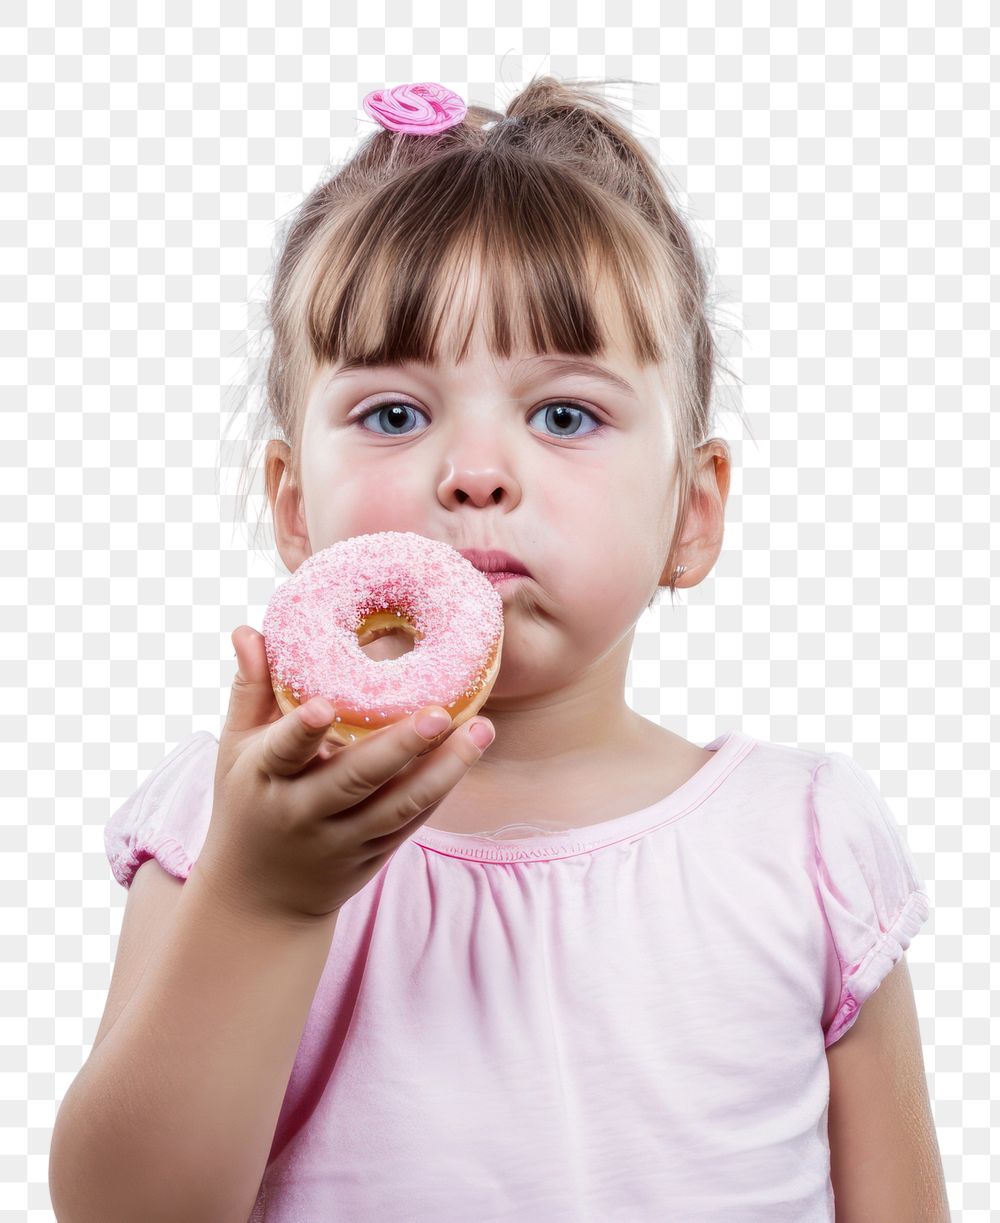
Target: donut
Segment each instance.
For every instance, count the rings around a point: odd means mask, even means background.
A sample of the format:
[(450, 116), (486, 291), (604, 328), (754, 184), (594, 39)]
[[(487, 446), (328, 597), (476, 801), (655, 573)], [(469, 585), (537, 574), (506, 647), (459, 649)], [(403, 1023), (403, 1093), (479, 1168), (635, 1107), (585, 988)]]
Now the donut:
[[(272, 685), (278, 705), (285, 714), (317, 695), (332, 703), (336, 714), (325, 738), (342, 746), (405, 718), (427, 705), (438, 704), (451, 711), (454, 727), (471, 718), (485, 702), (495, 682), (500, 665), (504, 627), (502, 598), (488, 578), (451, 545), (410, 532), (384, 532), (352, 536), (312, 554), (275, 590), (264, 615), (263, 632)], [(360, 647), (398, 627), (413, 637), (413, 648), (396, 659), (375, 660)]]

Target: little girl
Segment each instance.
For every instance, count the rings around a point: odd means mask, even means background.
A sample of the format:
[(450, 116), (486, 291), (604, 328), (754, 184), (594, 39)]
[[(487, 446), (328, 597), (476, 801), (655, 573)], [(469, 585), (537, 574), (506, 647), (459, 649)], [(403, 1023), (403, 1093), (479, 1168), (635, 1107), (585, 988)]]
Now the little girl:
[[(527, 574), (500, 584), (506, 629), (500, 675), (479, 717), (455, 730), (420, 713), (344, 749), (319, 746), (336, 711), (319, 697), (283, 717), (273, 699), (261, 633), (243, 625), (232, 633), (239, 664), (225, 727), (184, 740), (109, 821), (105, 842), (114, 877), (130, 890), (109, 1001), (92, 1053), (65, 1100), (53, 1140), (51, 1186), (60, 1220), (549, 1223), (937, 1221), (948, 1217), (904, 952), (930, 911), (910, 849), (873, 783), (849, 756), (762, 742), (734, 728), (700, 746), (629, 710), (623, 692), (636, 621), (661, 590), (700, 583), (720, 556), (730, 469), (729, 447), (709, 432), (718, 355), (708, 320), (708, 273), (662, 174), (601, 93), (547, 76), (531, 82), (501, 118), (430, 82), (377, 91), (364, 101), (379, 130), (296, 211), (277, 264), (269, 315), (274, 343), (266, 384), (266, 486), (279, 554), (290, 572), (315, 551), (357, 534), (409, 530), (460, 548), (511, 553)], [(367, 648), (374, 658), (403, 650), (386, 637)]]

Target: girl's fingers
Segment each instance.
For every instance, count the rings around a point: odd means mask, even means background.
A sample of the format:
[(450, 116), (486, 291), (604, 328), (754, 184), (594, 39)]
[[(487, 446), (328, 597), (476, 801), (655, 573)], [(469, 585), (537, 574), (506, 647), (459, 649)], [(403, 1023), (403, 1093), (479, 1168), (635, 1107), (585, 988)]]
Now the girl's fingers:
[(263, 636), (250, 626), (240, 625), (231, 635), (238, 661), (238, 670), (234, 678), (225, 729), (238, 732), (252, 730), (271, 720), (278, 708), (271, 681)]
[[(413, 818), (422, 807), (413, 808), (414, 801), (426, 804), (443, 795), (480, 756), (482, 752), (469, 737), (471, 722), (452, 733), (450, 716), (443, 719), (440, 730), (420, 734), (416, 725), (429, 710), (421, 710), (405, 720), (385, 728), (345, 748), (338, 748), (329, 764), (297, 780), (297, 793), (303, 802), (315, 810), (332, 816), (370, 800), (377, 790), (389, 792), (387, 784), (422, 753), (427, 753), (429, 769), (409, 773), (400, 779), (401, 789), (395, 801), (399, 810), (396, 816), (389, 815), (390, 825), (377, 830), (373, 835), (381, 835), (405, 820)], [(425, 800), (429, 774), (440, 779), (444, 789)], [(402, 791), (410, 791), (411, 779), (419, 792), (415, 800)], [(445, 740), (449, 740), (447, 751), (430, 750)], [(384, 795), (380, 792), (378, 811), (385, 811)]]
[(448, 741), (404, 774), (393, 778), (365, 807), (364, 824), (372, 830), (364, 843), (370, 848), (379, 851), (400, 845), (420, 824), (431, 816), (443, 800), (466, 775), (470, 767), (478, 761), (485, 749), (478, 746), (471, 736), (471, 728), (477, 725), (490, 726), (487, 722), (473, 720), (448, 737)]
[(267, 727), (261, 748), (260, 765), (270, 776), (287, 777), (299, 773), (316, 754), (335, 715), (332, 705), (323, 698), (314, 697)]

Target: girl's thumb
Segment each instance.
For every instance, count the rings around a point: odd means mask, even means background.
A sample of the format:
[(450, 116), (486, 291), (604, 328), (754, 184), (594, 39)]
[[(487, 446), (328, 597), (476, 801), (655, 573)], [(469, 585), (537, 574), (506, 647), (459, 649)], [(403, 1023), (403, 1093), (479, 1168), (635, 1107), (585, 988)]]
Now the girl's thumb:
[(242, 625), (232, 632), (231, 638), (237, 654), (238, 667), (232, 686), (226, 729), (240, 731), (253, 729), (269, 721), (276, 705), (263, 636), (250, 626)]

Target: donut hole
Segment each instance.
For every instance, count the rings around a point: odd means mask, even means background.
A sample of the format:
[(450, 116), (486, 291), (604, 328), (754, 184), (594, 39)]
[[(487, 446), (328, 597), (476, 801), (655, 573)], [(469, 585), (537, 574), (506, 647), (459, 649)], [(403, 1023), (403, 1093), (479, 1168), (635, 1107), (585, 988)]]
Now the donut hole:
[(414, 643), (412, 636), (401, 629), (387, 629), (370, 636), (368, 641), (359, 641), (362, 651), (371, 659), (375, 661), (383, 661), (397, 658), (412, 651)]
[(380, 612), (369, 616), (362, 622), (357, 631), (359, 645), (363, 653), (374, 661), (384, 661), (397, 658), (413, 650), (416, 631), (409, 622), (396, 615), (386, 612)]

